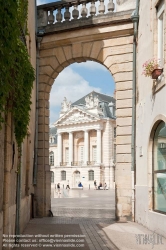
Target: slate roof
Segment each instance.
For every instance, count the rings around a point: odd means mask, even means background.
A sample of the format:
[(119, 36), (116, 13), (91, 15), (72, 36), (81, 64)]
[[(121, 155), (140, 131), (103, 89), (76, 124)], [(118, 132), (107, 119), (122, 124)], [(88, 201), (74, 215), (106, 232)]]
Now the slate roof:
[(76, 106), (84, 108), (85, 104), (86, 106), (85, 98), (90, 95), (92, 94), (94, 96), (98, 96), (99, 101), (100, 105), (101, 109), (102, 108), (104, 116), (104, 118), (108, 117), (109, 118), (115, 119), (115, 116), (112, 114), (110, 109), (108, 105), (112, 102), (115, 106), (116, 105), (115, 100), (115, 98), (111, 96), (103, 94), (93, 91), (89, 93), (80, 99), (73, 103), (72, 102), (72, 106)]
[(55, 135), (57, 132), (57, 128), (55, 127), (50, 127), (49, 135), (50, 134), (51, 135)]
[(115, 105), (115, 99), (111, 96), (103, 94), (93, 91), (89, 93), (80, 99), (73, 103), (72, 102), (72, 106), (79, 105), (84, 105), (86, 104), (85, 99), (85, 98), (91, 94), (93, 94), (93, 96), (98, 96), (100, 102), (104, 102), (108, 103), (113, 102)]
[(50, 143), (50, 145), (57, 144), (57, 128), (55, 127), (50, 127), (49, 132), (49, 136), (52, 137), (50, 136), (54, 137), (54, 142)]

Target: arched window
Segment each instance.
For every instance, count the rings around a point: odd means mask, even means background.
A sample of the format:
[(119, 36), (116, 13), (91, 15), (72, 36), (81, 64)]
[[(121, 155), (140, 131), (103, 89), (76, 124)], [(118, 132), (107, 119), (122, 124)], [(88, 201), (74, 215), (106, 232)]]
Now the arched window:
[(54, 166), (54, 152), (52, 150), (49, 155), (50, 165), (50, 166)]
[(162, 212), (166, 213), (166, 124), (165, 122), (161, 122), (158, 126), (155, 133), (154, 137), (153, 146), (153, 192), (154, 198), (153, 207), (155, 211)]
[(89, 181), (93, 181), (94, 179), (94, 171), (93, 170), (89, 170)]
[(61, 179), (62, 181), (66, 180), (66, 171), (62, 170), (64, 171), (61, 171)]
[(51, 175), (51, 183), (54, 183), (54, 172), (52, 170)]

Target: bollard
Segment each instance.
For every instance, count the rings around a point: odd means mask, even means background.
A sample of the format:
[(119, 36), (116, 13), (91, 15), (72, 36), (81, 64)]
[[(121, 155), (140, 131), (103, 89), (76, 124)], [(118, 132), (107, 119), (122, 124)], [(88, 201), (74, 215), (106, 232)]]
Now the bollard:
[(63, 190), (64, 188), (64, 183), (63, 185)]
[(89, 185), (89, 191), (90, 189), (90, 183)]

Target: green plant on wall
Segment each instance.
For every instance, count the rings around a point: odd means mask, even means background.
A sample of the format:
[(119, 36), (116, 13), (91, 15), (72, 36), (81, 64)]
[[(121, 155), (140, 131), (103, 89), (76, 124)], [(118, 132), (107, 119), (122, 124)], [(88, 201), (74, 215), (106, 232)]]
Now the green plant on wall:
[(27, 128), (29, 123), (30, 115), (29, 113), (31, 104), (31, 95), (33, 84), (35, 77), (34, 70), (29, 60), (29, 57), (26, 45), (24, 43), (22, 38), (23, 34), (27, 35), (27, 26), (28, 0), (0, 0), (0, 65), (0, 126), (2, 126), (2, 122), (4, 122), (3, 114), (8, 111), (12, 112), (13, 116), (14, 123), (15, 135), (19, 148), (27, 133)]

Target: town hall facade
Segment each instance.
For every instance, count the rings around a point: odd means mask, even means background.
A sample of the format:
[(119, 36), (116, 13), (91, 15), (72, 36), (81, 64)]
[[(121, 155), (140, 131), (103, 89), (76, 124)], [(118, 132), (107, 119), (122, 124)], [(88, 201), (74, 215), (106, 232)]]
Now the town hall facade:
[(115, 160), (114, 156), (116, 147), (115, 142), (116, 131), (115, 130), (115, 99), (110, 96), (98, 93), (93, 91), (87, 95), (72, 104), (64, 98), (61, 109), (60, 118), (54, 123), (54, 127), (50, 129), (50, 163), (52, 174), (52, 187), (56, 187), (57, 183), (60, 183), (61, 187), (65, 187), (68, 185), (72, 188), (76, 188), (81, 181), (84, 188), (94, 188), (94, 182), (96, 179), (97, 185), (106, 183), (108, 188), (114, 188), (114, 176)]

